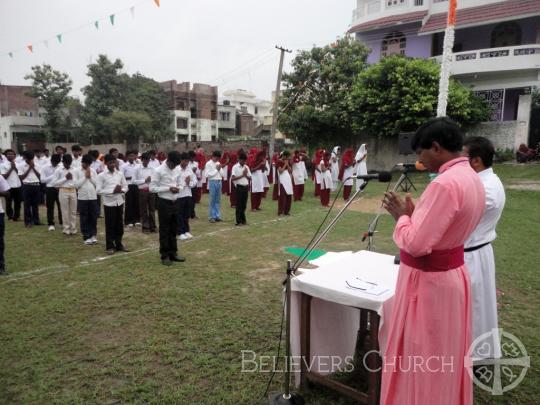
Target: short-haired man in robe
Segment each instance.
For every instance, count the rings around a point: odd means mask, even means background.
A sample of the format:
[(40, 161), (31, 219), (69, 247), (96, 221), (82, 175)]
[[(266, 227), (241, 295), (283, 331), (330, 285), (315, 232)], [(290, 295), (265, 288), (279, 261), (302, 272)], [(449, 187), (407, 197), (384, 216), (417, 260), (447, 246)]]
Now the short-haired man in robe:
[(392, 238), (400, 249), (400, 266), (391, 315), (385, 321), (387, 328), (387, 341), (383, 353), (381, 404), (438, 404), (459, 405), (472, 404), (472, 382), (467, 355), (471, 342), (471, 295), (469, 274), (464, 262), (464, 244), (481, 219), (485, 204), (485, 193), (481, 180), (470, 166), (468, 158), (461, 156), (463, 135), (458, 125), (446, 117), (430, 119), (418, 129), (412, 141), (412, 147), (428, 170), (439, 174), (427, 187), (415, 206), (409, 196), (403, 199), (393, 192), (386, 193), (383, 202), (384, 206), (397, 222)]
[(493, 145), (488, 139), (481, 137), (470, 137), (464, 141), (463, 155), (468, 157), (471, 166), (478, 174), (484, 186), (486, 197), (485, 209), (480, 222), (465, 244), (465, 259), (471, 280), (472, 296), (472, 337), (473, 341), (483, 335), (492, 333), (491, 337), (493, 341), (483, 340), (490, 346), (480, 345), (483, 349), (473, 352), (473, 360), (478, 361), (484, 359), (502, 357), (498, 332), (491, 333), (498, 328), (496, 293), (495, 264), (493, 249), (491, 243), (496, 239), (496, 227), (504, 208), (506, 198), (504, 188), (499, 178), (494, 172), (492, 166), (495, 151)]

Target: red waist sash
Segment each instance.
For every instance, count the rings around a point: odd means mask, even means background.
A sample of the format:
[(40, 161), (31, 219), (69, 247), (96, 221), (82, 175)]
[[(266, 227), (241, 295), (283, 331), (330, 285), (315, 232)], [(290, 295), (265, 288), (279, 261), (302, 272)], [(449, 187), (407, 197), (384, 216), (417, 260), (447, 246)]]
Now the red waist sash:
[(400, 250), (400, 262), (408, 266), (427, 272), (441, 272), (457, 268), (464, 265), (464, 246), (462, 245), (455, 248), (446, 250), (432, 251), (431, 254), (419, 257), (414, 257), (403, 250)]

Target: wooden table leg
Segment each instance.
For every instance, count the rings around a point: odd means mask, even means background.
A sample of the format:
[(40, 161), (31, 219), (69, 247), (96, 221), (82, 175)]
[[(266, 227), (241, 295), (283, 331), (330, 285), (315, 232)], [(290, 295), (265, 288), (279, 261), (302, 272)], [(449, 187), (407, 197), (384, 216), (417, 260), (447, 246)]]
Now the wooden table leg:
[(367, 364), (370, 370), (379, 370), (377, 371), (369, 371), (368, 376), (368, 403), (371, 405), (375, 405), (379, 404), (380, 397), (381, 375), (382, 360), (379, 354), (379, 346), (378, 337), (380, 316), (374, 311), (369, 311), (370, 322), (369, 323), (369, 345), (368, 350), (369, 354), (367, 358)]
[(310, 327), (311, 303), (312, 297), (301, 292), (300, 315), (300, 354), (301, 364), (300, 371), (301, 369), (300, 385), (302, 389), (306, 389), (307, 379), (306, 373), (307, 371), (307, 364), (311, 364), (310, 353)]

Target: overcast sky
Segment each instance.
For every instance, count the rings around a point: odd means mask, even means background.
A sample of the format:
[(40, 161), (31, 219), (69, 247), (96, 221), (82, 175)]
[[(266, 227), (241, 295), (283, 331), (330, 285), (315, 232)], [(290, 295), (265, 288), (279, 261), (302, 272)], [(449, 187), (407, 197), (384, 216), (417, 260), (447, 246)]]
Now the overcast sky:
[[(218, 85), (220, 94), (226, 90), (240, 88), (252, 91), (260, 98), (269, 99), (276, 80), (279, 52), (273, 48), (277, 44), (294, 50), (310, 48), (313, 44), (325, 45), (344, 33), (349, 27), (356, 0), (162, 0), (160, 9), (150, 0), (0, 0), (0, 83), (16, 85), (30, 84), (23, 79), (33, 65), (47, 63), (57, 69), (68, 73), (74, 82), (73, 95), (81, 95), (80, 89), (88, 83), (86, 66), (102, 53), (112, 58), (120, 58), (124, 63), (124, 70), (129, 73), (139, 72), (160, 81), (172, 79)], [(108, 16), (116, 12), (115, 23), (112, 27)], [(63, 32), (62, 45), (57, 42), (56, 35)], [(32, 43), (34, 50), (31, 54), (25, 47)], [(99, 19), (99, 31), (92, 23)], [(129, 10), (135, 5), (134, 18)], [(48, 47), (42, 42), (48, 38)], [(13, 58), (9, 57), (8, 52), (13, 52)]]

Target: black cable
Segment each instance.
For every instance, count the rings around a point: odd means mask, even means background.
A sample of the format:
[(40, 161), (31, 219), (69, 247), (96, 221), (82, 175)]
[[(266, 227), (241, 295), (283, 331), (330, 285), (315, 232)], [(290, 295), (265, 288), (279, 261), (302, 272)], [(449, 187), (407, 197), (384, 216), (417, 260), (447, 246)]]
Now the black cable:
[[(260, 399), (264, 399), (268, 396), (268, 391), (275, 375), (277, 366), (277, 362), (279, 361), (280, 352), (281, 348), (281, 344), (283, 336), (283, 327), (285, 315), (285, 306), (287, 302), (287, 296), (285, 293), (285, 298), (283, 303), (280, 330), (279, 339), (278, 344), (277, 355), (274, 361), (274, 366), (270, 377), (265, 390)], [(259, 401), (257, 400), (251, 405), (254, 405)]]

